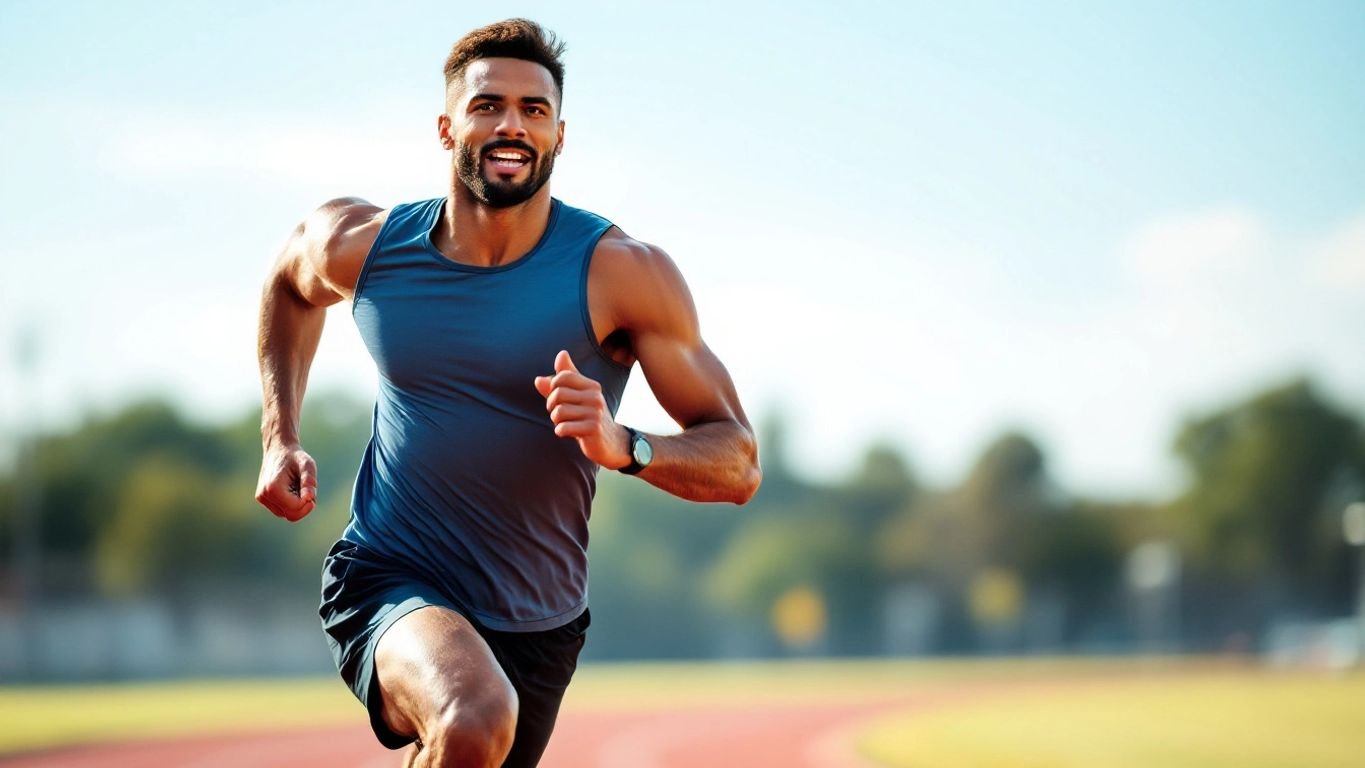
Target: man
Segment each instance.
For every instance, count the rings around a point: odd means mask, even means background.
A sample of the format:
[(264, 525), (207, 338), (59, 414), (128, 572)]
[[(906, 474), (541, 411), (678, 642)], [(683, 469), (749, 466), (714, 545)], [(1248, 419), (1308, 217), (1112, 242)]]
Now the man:
[[(475, 30), (456, 43), (446, 64), (446, 105), (437, 125), (439, 141), (452, 155), (448, 196), (384, 210), (354, 197), (327, 202), (294, 231), (270, 275), (262, 298), (259, 352), (264, 393), (263, 464), (256, 499), (278, 516), (297, 522), (316, 504), (316, 466), (300, 444), (297, 417), (327, 306), (346, 299), (381, 376), (372, 437), (356, 480), (351, 521), (324, 564), (321, 615), (340, 673), (369, 711), (375, 734), (392, 749), (414, 742), (408, 765), (533, 766), (545, 748), (587, 629), (587, 520), (598, 467), (630, 473), (684, 499), (745, 503), (760, 485), (756, 442), (728, 373), (700, 338), (694, 305), (681, 275), (664, 251), (628, 237), (605, 220), (551, 198), (548, 181), (564, 140), (562, 44), (535, 24), (518, 18)], [(657, 399), (683, 429), (672, 436), (644, 435), (613, 420), (622, 390), (633, 363), (639, 362)]]

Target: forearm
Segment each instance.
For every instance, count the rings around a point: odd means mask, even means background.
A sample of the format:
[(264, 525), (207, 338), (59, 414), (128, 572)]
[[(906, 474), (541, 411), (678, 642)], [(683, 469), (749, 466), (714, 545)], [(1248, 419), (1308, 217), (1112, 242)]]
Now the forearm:
[(275, 276), (267, 283), (262, 297), (258, 343), (258, 352), (263, 392), (262, 439), (264, 447), (299, 444), (299, 415), (309, 372), (323, 330), (326, 309), (309, 303), (293, 290), (282, 276)]
[(750, 428), (736, 421), (727, 420), (700, 424), (690, 427), (680, 434), (667, 436), (648, 436), (654, 451), (653, 461), (637, 476), (670, 494), (692, 501), (745, 503), (754, 495), (761, 481), (756, 440)]

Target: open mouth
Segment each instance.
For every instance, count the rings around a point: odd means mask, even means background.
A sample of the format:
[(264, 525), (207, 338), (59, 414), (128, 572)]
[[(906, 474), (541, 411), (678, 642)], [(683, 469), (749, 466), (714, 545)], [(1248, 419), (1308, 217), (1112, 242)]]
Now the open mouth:
[(496, 171), (514, 174), (531, 163), (531, 154), (523, 150), (503, 148), (490, 151), (485, 154), (486, 162)]

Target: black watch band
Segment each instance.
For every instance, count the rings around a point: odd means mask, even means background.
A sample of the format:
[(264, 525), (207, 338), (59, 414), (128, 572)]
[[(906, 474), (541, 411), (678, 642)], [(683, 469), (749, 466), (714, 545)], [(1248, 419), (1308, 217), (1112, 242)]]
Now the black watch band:
[(619, 472), (629, 475), (634, 475), (639, 473), (652, 462), (653, 456), (652, 446), (644, 434), (630, 427), (626, 426), (629, 436), (628, 452), (630, 457), (631, 463), (624, 467), (619, 468)]

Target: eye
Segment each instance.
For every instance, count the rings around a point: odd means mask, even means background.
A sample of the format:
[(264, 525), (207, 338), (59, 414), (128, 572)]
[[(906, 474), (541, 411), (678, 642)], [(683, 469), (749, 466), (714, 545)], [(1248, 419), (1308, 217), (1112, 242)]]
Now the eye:
[(480, 112), (491, 112), (496, 111), (497, 105), (492, 102), (485, 102), (475, 106), (473, 111)]
[(537, 116), (542, 116), (547, 113), (542, 107), (533, 105), (528, 107), (526, 111), (529, 114)]

